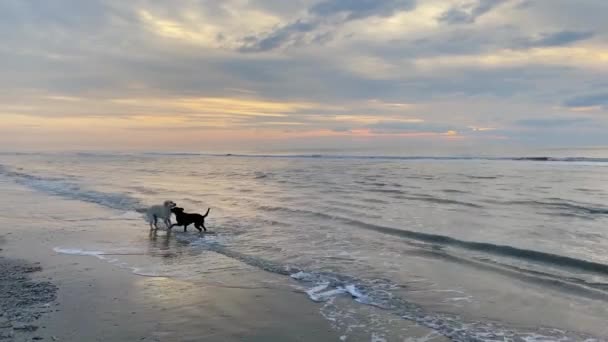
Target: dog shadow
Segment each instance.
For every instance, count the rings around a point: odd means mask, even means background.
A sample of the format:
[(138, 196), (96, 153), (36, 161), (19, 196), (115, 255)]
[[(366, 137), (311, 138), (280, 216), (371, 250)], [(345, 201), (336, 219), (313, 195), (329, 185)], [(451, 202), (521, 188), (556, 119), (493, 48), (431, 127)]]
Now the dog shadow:
[[(190, 243), (181, 241), (175, 238), (176, 235), (188, 234), (189, 233), (175, 232), (171, 230), (162, 231), (160, 235), (158, 230), (151, 230), (149, 234), (148, 254), (150, 255), (167, 259), (179, 257), (186, 254), (191, 256), (196, 255), (200, 255), (206, 251), (190, 248)], [(205, 236), (201, 233), (198, 233), (198, 235)]]
[(170, 255), (166, 252), (171, 250), (172, 248), (171, 238), (172, 234), (170, 230), (167, 230), (165, 234), (158, 234), (158, 230), (151, 230), (149, 234), (149, 252), (152, 254), (160, 254), (168, 257)]

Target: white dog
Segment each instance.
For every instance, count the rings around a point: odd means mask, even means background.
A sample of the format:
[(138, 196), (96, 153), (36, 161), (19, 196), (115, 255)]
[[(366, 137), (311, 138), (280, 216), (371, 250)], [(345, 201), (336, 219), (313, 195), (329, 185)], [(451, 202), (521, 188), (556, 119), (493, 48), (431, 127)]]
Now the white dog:
[(171, 209), (176, 207), (176, 203), (170, 200), (166, 200), (162, 205), (155, 205), (148, 208), (146, 214), (151, 229), (158, 228), (157, 223), (157, 219), (161, 218), (167, 227), (171, 227), (171, 213), (172, 215)]

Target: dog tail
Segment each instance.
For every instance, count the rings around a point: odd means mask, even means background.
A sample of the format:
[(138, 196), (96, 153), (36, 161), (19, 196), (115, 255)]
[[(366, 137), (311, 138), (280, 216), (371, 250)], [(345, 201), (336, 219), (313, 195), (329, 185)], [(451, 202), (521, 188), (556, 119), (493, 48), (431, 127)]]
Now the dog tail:
[(210, 209), (209, 207), (207, 211), (203, 216), (203, 217), (207, 217), (210, 211)]

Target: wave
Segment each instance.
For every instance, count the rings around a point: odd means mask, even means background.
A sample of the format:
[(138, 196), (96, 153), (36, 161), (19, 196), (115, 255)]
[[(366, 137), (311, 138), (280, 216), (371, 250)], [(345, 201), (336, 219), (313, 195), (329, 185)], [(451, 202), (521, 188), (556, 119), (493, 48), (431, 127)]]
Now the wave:
[(367, 189), (363, 191), (380, 193), (394, 194), (403, 195), (408, 193), (407, 191), (396, 189), (385, 189), (379, 188), (381, 189)]
[[(390, 160), (436, 160), (440, 161), (459, 160), (516, 161), (555, 162), (577, 162), (600, 163), (608, 163), (608, 158), (596, 157), (582, 157), (578, 156), (570, 157), (532, 156), (525, 156), (521, 157), (513, 156), (498, 157), (492, 156), (405, 156), (381, 155), (353, 155), (327, 154), (273, 154), (241, 153), (212, 153), (190, 152), (136, 152), (132, 153), (122, 152), (79, 152), (75, 153), (60, 153), (63, 155), (71, 155), (83, 157), (120, 157), (155, 156), (172, 156), (195, 157), (199, 156), (214, 157), (269, 158), (295, 158), (318, 159), (355, 159)], [(49, 155), (52, 153), (8, 152), (0, 152), (0, 155), (13, 155), (17, 156), (26, 155)]]
[(467, 322), (462, 317), (449, 314), (429, 311), (420, 306), (405, 299), (392, 290), (403, 287), (384, 279), (362, 279), (334, 272), (322, 272), (310, 271), (241, 253), (225, 247), (219, 243), (197, 244), (206, 249), (240, 261), (250, 266), (269, 272), (290, 277), (299, 282), (309, 285), (303, 292), (314, 302), (330, 302), (333, 298), (346, 295), (358, 303), (377, 307), (388, 311), (397, 316), (431, 329), (453, 341), (460, 341), (464, 342), (493, 340), (492, 336), (501, 336), (501, 340), (530, 341), (564, 341), (595, 340), (595, 337), (570, 332), (558, 329), (540, 327), (527, 331), (522, 328), (511, 328), (492, 321), (481, 321)]
[(255, 154), (229, 153), (225, 154), (211, 153), (168, 152), (150, 152), (143, 155), (160, 156), (198, 156), (221, 157), (261, 158), (294, 158), (317, 159), (363, 159), (386, 160), (443, 160), (447, 161), (452, 160), (476, 160), (499, 161), (533, 161), (556, 162), (583, 162), (608, 163), (608, 158), (576, 157), (558, 157), (542, 156), (520, 157), (513, 157), (509, 156), (505, 157), (479, 156), (398, 156), (382, 155), (344, 155), (330, 154), (326, 155), (322, 154)]
[(463, 194), (468, 194), (471, 192), (462, 190), (454, 189), (442, 189), (441, 191), (445, 193)]
[(109, 208), (128, 211), (130, 210), (142, 212), (143, 204), (137, 199), (122, 193), (110, 193), (89, 189), (71, 181), (67, 178), (49, 177), (42, 177), (20, 172), (12, 171), (0, 164), (0, 174), (12, 179), (17, 183), (38, 191), (57, 196), (101, 205)]
[(548, 264), (559, 267), (566, 267), (606, 275), (608, 275), (608, 265), (591, 261), (550, 253), (524, 249), (506, 245), (502, 245), (483, 242), (475, 242), (462, 240), (442, 235), (433, 234), (410, 231), (363, 223), (355, 220), (353, 223), (360, 227), (384, 233), (413, 239), (430, 243), (463, 248), (468, 250), (482, 252), (490, 254), (515, 258), (522, 259), (533, 262)]
[[(430, 311), (415, 303), (409, 301), (401, 294), (408, 289), (385, 279), (366, 279), (335, 272), (326, 272), (307, 269), (242, 253), (227, 247), (218, 241), (205, 238), (197, 238), (191, 241), (187, 239), (182, 241), (194, 248), (217, 253), (261, 270), (293, 279), (307, 296), (315, 302), (329, 302), (338, 297), (347, 297), (358, 303), (383, 309), (398, 317), (431, 329), (454, 341), (486, 341), (497, 335), (509, 340), (544, 341), (552, 340), (571, 341), (588, 339), (593, 337), (574, 334), (566, 331), (539, 327), (530, 330), (505, 326), (493, 321), (468, 321), (457, 315)], [(129, 269), (135, 274), (160, 277), (167, 276), (156, 272), (144, 272), (139, 268), (130, 266), (120, 261), (120, 255), (142, 255), (142, 251), (130, 250), (109, 252), (71, 248), (53, 248), (56, 253), (95, 257), (122, 268)]]
[(602, 158), (580, 157), (519, 157), (515, 158), (508, 158), (510, 159), (520, 161), (537, 161), (558, 162), (593, 162), (604, 163), (608, 162), (608, 158)]
[[(241, 253), (226, 247), (216, 241), (209, 241), (205, 239), (198, 239), (194, 241), (188, 241), (192, 248), (198, 248), (208, 251), (214, 252), (226, 257), (237, 260), (245, 264), (270, 273), (289, 277), (300, 284), (299, 288), (312, 300), (316, 302), (331, 302), (334, 298), (346, 296), (361, 304), (377, 307), (387, 311), (396, 316), (431, 329), (444, 336), (454, 341), (486, 341), (492, 336), (500, 336), (508, 340), (543, 341), (553, 340), (570, 341), (588, 339), (594, 337), (579, 335), (558, 329), (538, 328), (529, 330), (504, 326), (496, 322), (488, 321), (466, 321), (462, 317), (445, 313), (433, 312), (407, 300), (402, 296), (393, 291), (404, 287), (397, 285), (386, 279), (363, 279), (343, 274), (332, 272), (313, 271)], [(147, 276), (164, 276), (153, 272), (142, 273), (140, 269), (120, 262), (115, 256), (135, 254), (130, 251), (126, 253), (111, 253), (78, 249), (54, 248), (55, 252), (65, 254), (89, 256), (104, 260), (123, 268), (130, 269), (136, 274)]]
[[(553, 265), (560, 267), (566, 267), (608, 275), (608, 265), (555, 254), (484, 242), (466, 241), (447, 236), (400, 229), (373, 224), (353, 219), (306, 210), (283, 207), (260, 206), (259, 210), (272, 211), (284, 211), (291, 213), (310, 215), (329, 220), (338, 220), (346, 224), (382, 233), (439, 245), (456, 247), (491, 254), (516, 258)], [(104, 206), (114, 209), (139, 212), (145, 211), (144, 207), (141, 202), (137, 199), (122, 193), (109, 193), (88, 189), (66, 179), (53, 177), (41, 177), (19, 172), (11, 171), (0, 164), (0, 174), (12, 178), (18, 183), (43, 192), (71, 199), (79, 200)], [(566, 209), (591, 214), (608, 214), (608, 208), (593, 207), (556, 199), (552, 201), (512, 201), (505, 204), (536, 205), (559, 209)], [(406, 197), (413, 200), (420, 200), (439, 203), (463, 205), (473, 207), (481, 207), (473, 203), (453, 201), (432, 197)]]
[[(438, 197), (433, 196), (425, 194), (411, 194), (407, 191), (398, 189), (373, 188), (371, 189), (364, 189), (365, 192), (381, 193), (390, 195), (394, 198), (413, 201), (425, 202), (437, 204), (457, 205), (462, 206), (474, 208), (483, 208), (483, 206), (475, 203), (455, 200)], [(465, 192), (454, 190), (448, 190), (447, 192), (456, 192), (463, 193)]]
[(541, 207), (553, 210), (562, 210), (572, 212), (577, 214), (598, 215), (608, 215), (608, 208), (604, 207), (601, 207), (586, 203), (576, 202), (558, 198), (551, 198), (544, 200), (528, 200), (506, 201), (491, 201), (491, 202), (503, 205), (520, 205)]
[(131, 255), (146, 255), (139, 251), (129, 251), (108, 253), (103, 251), (89, 250), (85, 250), (77, 248), (64, 248), (56, 247), (52, 249), (57, 253), (68, 255), (87, 256), (91, 256), (101, 260), (105, 261), (118, 267), (122, 269), (128, 269), (134, 274), (146, 277), (165, 277), (153, 272), (144, 272), (141, 268), (128, 266), (128, 264), (120, 261), (118, 256)]
[(497, 179), (501, 176), (482, 176), (470, 175), (465, 176), (471, 179)]
[(390, 235), (396, 236), (438, 245), (461, 248), (471, 251), (481, 252), (494, 255), (521, 259), (532, 262), (552, 265), (558, 267), (565, 267), (604, 275), (608, 275), (608, 265), (591, 261), (550, 253), (520, 248), (506, 245), (502, 245), (485, 242), (466, 241), (443, 235), (419, 232), (377, 225), (353, 219), (306, 210), (281, 207), (260, 206), (260, 210), (273, 211), (284, 211), (291, 214), (302, 214), (315, 216), (321, 218), (341, 221), (345, 224)]
[(483, 206), (475, 203), (468, 202), (448, 199), (442, 198), (426, 195), (418, 195), (416, 196), (396, 196), (396, 198), (409, 200), (416, 201), (420, 201), (438, 204), (456, 205), (468, 207), (473, 208), (483, 208)]

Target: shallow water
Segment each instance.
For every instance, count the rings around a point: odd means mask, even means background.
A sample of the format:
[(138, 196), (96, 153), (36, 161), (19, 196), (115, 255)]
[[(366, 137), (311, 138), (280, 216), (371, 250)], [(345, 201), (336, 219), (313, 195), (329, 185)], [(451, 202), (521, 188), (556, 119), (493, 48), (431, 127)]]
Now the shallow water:
[[(605, 323), (608, 318), (608, 231), (608, 160), (571, 158), (514, 160), (505, 158), (412, 158), (288, 156), (121, 154), (4, 154), (0, 156), (0, 178), (52, 195), (96, 204), (114, 212), (113, 222), (129, 228), (129, 233), (122, 235), (98, 233), (100, 238), (71, 242), (55, 247), (55, 252), (96, 257), (145, 276), (167, 276), (193, 281), (211, 282), (244, 268), (282, 275), (315, 301), (324, 303), (320, 313), (339, 329), (348, 321), (351, 327), (353, 312), (369, 306), (380, 307), (394, 317), (415, 322), (455, 340), (563, 340), (608, 339)], [(171, 198), (192, 213), (212, 208), (206, 225), (217, 234), (200, 236), (192, 226), (186, 234), (179, 228), (168, 236), (163, 232), (151, 238), (138, 210)], [(382, 338), (383, 329), (390, 330), (391, 321), (374, 322), (361, 318), (359, 324), (373, 326), (375, 337)], [(57, 220), (85, 222), (107, 218), (61, 217)], [(151, 260), (159, 254), (172, 261), (160, 264)], [(229, 286), (273, 286), (269, 284), (233, 284)]]

